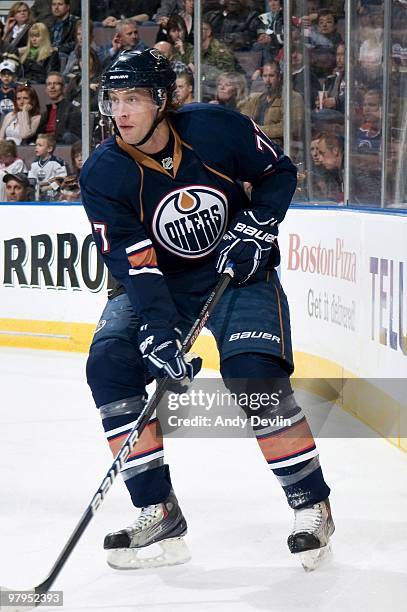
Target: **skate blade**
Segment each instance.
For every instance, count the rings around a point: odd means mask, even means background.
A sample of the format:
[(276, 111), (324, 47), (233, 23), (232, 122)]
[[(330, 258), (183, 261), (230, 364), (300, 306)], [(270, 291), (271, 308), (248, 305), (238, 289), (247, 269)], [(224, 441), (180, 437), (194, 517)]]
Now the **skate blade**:
[(158, 554), (150, 557), (143, 556), (147, 551), (151, 552), (151, 548), (156, 545), (140, 548), (113, 549), (108, 552), (107, 561), (108, 565), (114, 569), (123, 570), (151, 568), (176, 565), (184, 563), (190, 560), (191, 556), (188, 548), (183, 538), (170, 538), (156, 543), (162, 551)]
[(323, 563), (324, 564), (332, 558), (332, 550), (331, 545), (329, 542), (326, 546), (318, 549), (306, 551), (298, 553), (302, 565), (305, 571), (308, 572), (314, 571), (316, 569)]

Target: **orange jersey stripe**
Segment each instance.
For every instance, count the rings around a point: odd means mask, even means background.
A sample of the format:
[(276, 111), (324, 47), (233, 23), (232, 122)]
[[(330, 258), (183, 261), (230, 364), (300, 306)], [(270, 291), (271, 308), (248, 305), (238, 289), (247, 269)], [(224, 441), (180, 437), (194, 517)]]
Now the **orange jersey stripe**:
[(153, 267), (157, 267), (157, 259), (154, 247), (149, 247), (133, 255), (128, 256), (128, 260), (132, 268), (136, 268), (148, 266)]
[(313, 436), (305, 419), (284, 431), (279, 434), (271, 435), (269, 437), (258, 439), (258, 443), (265, 458), (268, 462), (273, 461), (294, 455), (312, 448), (315, 444)]
[[(139, 439), (134, 450), (129, 457), (133, 458), (138, 455), (141, 455), (152, 450), (157, 450), (163, 446), (163, 440), (161, 428), (157, 421), (146, 426)], [(111, 440), (109, 443), (110, 449), (115, 457), (121, 448), (124, 441), (128, 437), (128, 433)]]

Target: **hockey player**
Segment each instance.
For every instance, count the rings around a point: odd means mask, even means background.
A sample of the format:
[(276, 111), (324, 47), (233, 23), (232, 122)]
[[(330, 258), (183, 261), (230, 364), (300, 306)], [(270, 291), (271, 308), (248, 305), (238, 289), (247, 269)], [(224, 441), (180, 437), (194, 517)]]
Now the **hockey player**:
[[(296, 186), (296, 171), (290, 160), (247, 116), (217, 106), (191, 105), (175, 111), (173, 97), (176, 77), (168, 62), (156, 49), (148, 49), (141, 53), (123, 52), (102, 76), (99, 105), (101, 112), (112, 118), (116, 135), (101, 145), (84, 165), (80, 178), (83, 201), (98, 249), (113, 276), (123, 285), (111, 295), (96, 330), (87, 365), (87, 376), (112, 452), (116, 454), (144, 406), (146, 381), (165, 376), (175, 381), (192, 380), (202, 365), (196, 356), (181, 356), (179, 340), (191, 325), (229, 259), (234, 263), (235, 276), (208, 322), (220, 352), (221, 373), (230, 391), (238, 392), (262, 389), (271, 393), (276, 383), (283, 392), (278, 407), (269, 406), (260, 414), (264, 420), (276, 415), (291, 419), (291, 428), (258, 427), (254, 432), (267, 463), (277, 477), (295, 514), (295, 526), (287, 542), (291, 552), (305, 554), (304, 566), (311, 568), (327, 547), (334, 528), (328, 500), (330, 490), (324, 480), (314, 441), (302, 410), (296, 403), (288, 379), (293, 370), (288, 304), (274, 267), (280, 262), (277, 242), (278, 224), (283, 220)], [(183, 562), (190, 557), (182, 539), (188, 527), (173, 491), (168, 466), (164, 464), (162, 433), (156, 418), (152, 418), (122, 470), (133, 504), (142, 510), (133, 525), (105, 536), (109, 565), (121, 569)], [(161, 544), (165, 554), (144, 562), (139, 557), (139, 550), (156, 542)], [(242, 188), (243, 180), (252, 183), (251, 202)]]

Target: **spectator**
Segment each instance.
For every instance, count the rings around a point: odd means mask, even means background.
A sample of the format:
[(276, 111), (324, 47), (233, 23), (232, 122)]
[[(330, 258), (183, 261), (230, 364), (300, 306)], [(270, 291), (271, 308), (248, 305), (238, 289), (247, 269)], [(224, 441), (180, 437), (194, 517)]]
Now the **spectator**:
[(28, 46), (20, 48), (22, 75), (25, 80), (34, 83), (44, 84), (48, 73), (52, 71), (58, 71), (60, 67), (60, 60), (57, 51), (53, 50), (50, 40), (48, 28), (45, 24), (39, 22), (32, 25), (29, 33)]
[(24, 202), (32, 200), (32, 192), (30, 183), (25, 173), (17, 173), (8, 173), (3, 176), (2, 183), (5, 184), (5, 201), (10, 202)]
[(176, 82), (175, 98), (177, 102), (181, 105), (189, 104), (194, 102), (194, 78), (192, 72), (184, 72), (177, 75)]
[(339, 203), (343, 203), (343, 139), (333, 134), (328, 134), (322, 133), (318, 141), (318, 153), (319, 163), (325, 171), (324, 180), (325, 184), (324, 189), (326, 198), (331, 199)]
[(13, 140), (0, 140), (0, 202), (5, 200), (5, 185), (2, 180), (6, 174), (10, 174), (23, 172), (27, 172), (27, 168), (24, 161), (17, 155), (17, 146)]
[(314, 108), (315, 101), (318, 97), (318, 92), (320, 88), (320, 83), (312, 68), (307, 72), (307, 78), (309, 74), (309, 100), (304, 100), (305, 80), (304, 53), (303, 45), (295, 41), (292, 45), (291, 59), (292, 61), (292, 80), (293, 90), (301, 93), (305, 104), (308, 104), (309, 108)]
[(190, 72), (190, 69), (182, 61), (174, 59), (174, 49), (173, 45), (169, 42), (165, 41), (160, 41), (154, 44), (154, 48), (156, 49), (169, 60), (172, 68), (177, 75), (184, 72)]
[(82, 148), (82, 143), (78, 140), (72, 145), (70, 154), (71, 160), (71, 166), (72, 174), (78, 178), (83, 165)]
[(81, 128), (80, 113), (75, 113), (75, 109), (69, 100), (64, 97), (64, 82), (61, 72), (52, 72), (48, 74), (46, 81), (46, 89), (50, 102), (46, 107), (45, 111), (41, 116), (41, 120), (37, 133), (48, 133), (55, 134), (57, 143), (66, 144), (71, 144), (80, 138), (81, 132)]
[(183, 8), (180, 14), (184, 21), (186, 27), (187, 33), (186, 41), (193, 45), (194, 43), (194, 0), (183, 0)]
[(219, 71), (237, 71), (238, 66), (233, 54), (223, 43), (213, 37), (213, 32), (211, 24), (203, 20), (202, 25), (202, 63), (204, 67), (210, 66), (215, 68)]
[[(65, 96), (73, 105), (76, 109), (76, 112), (80, 112), (82, 102), (81, 98), (82, 94), (82, 61), (81, 59), (82, 51), (81, 47), (77, 47), (76, 52), (78, 57), (79, 65), (75, 69), (75, 73), (71, 74), (71, 78), (65, 92)], [(101, 69), (100, 63), (96, 53), (91, 47), (89, 50), (89, 70), (90, 92), (90, 111), (95, 112), (98, 110), (98, 103), (97, 94), (99, 82), (99, 77)]]
[(319, 140), (321, 136), (320, 134), (317, 134), (312, 137), (310, 148), (310, 150), (311, 160), (314, 166), (321, 166), (321, 159), (319, 153)]
[(233, 72), (225, 72), (218, 75), (216, 93), (215, 99), (209, 102), (213, 104), (219, 104), (226, 107), (237, 110), (239, 103), (243, 101), (247, 94), (247, 86), (245, 78), (241, 74)]
[(111, 4), (107, 16), (103, 19), (102, 24), (105, 27), (115, 27), (117, 23), (120, 19), (130, 19), (138, 23), (142, 23), (151, 20), (157, 9), (160, 4), (159, 0), (115, 0)]
[[(183, 11), (184, 7), (184, 0), (162, 0), (160, 5), (156, 13), (156, 20), (161, 28), (166, 28), (167, 23), (170, 16), (174, 14), (179, 14)], [(160, 42), (158, 39), (156, 42)]]
[(366, 89), (377, 88), (381, 86), (382, 76), (383, 48), (383, 28), (367, 28), (365, 31), (365, 36), (359, 50), (358, 57), (359, 62), (357, 78), (360, 85)]
[(345, 96), (345, 45), (341, 43), (337, 46), (336, 53), (336, 67), (334, 73), (326, 78), (324, 83), (326, 95), (322, 100), (322, 108), (333, 109), (338, 111), (344, 114)]
[(78, 182), (78, 177), (74, 175), (71, 175), (64, 178), (61, 183), (59, 192), (58, 201), (77, 202), (81, 201), (79, 181)]
[(306, 42), (312, 47), (311, 56), (311, 63), (315, 74), (319, 77), (325, 77), (332, 72), (335, 64), (335, 55), (338, 44), (343, 43), (342, 37), (337, 30), (337, 18), (335, 12), (331, 9), (320, 9), (318, 16), (317, 27), (311, 30), (309, 37), (306, 37)]
[[(238, 106), (239, 110), (253, 119), (270, 139), (274, 140), (278, 145), (283, 146), (283, 116), (282, 83), (279, 65), (274, 62), (263, 65), (262, 76), (264, 87), (264, 92), (251, 94), (247, 99), (242, 101)], [(293, 90), (292, 106), (291, 112), (293, 132), (298, 139), (304, 115), (303, 101), (301, 95)]]
[(0, 139), (13, 140), (16, 145), (29, 144), (37, 130), (40, 122), (40, 107), (38, 97), (36, 92), (32, 87), (19, 85), (16, 89), (16, 98), (14, 104), (14, 111), (7, 114), (0, 128)]
[[(73, 50), (69, 55), (63, 71), (63, 75), (66, 82), (67, 82), (80, 71), (78, 51), (82, 44), (82, 20), (80, 19), (75, 23), (74, 30), (74, 39), (75, 45)], [(89, 35), (91, 48), (97, 53), (100, 62), (103, 62), (104, 53), (99, 51), (94, 41), (94, 26), (92, 20), (89, 23)]]
[(66, 61), (74, 46), (74, 32), (75, 24), (78, 19), (78, 17), (71, 14), (70, 9), (70, 0), (52, 0), (51, 5), (51, 9), (53, 18), (49, 28), (51, 38), (51, 42), (55, 50), (57, 50), (61, 59)]
[(225, 0), (224, 5), (205, 14), (205, 20), (211, 24), (215, 37), (221, 39), (232, 50), (248, 50), (257, 38), (258, 16), (257, 12), (250, 9), (246, 0)]
[(213, 37), (213, 32), (211, 24), (203, 20), (202, 25), (202, 47), (201, 64), (202, 86), (203, 101), (207, 102), (214, 98), (215, 94), (217, 78), (221, 72), (243, 72), (233, 53), (221, 42)]
[(381, 132), (382, 114), (382, 96), (379, 90), (369, 90), (363, 95), (362, 116), (362, 124), (358, 129), (356, 134), (357, 142), (357, 150), (364, 152), (369, 152), (378, 153), (381, 149), (381, 144), (382, 136)]
[(253, 46), (253, 50), (262, 51), (262, 59), (260, 66), (275, 60), (276, 57), (283, 45), (283, 11), (282, 0), (268, 0), (269, 11), (260, 15), (257, 29), (257, 39)]
[[(51, 0), (35, 0), (31, 8), (32, 13), (35, 21), (44, 23), (48, 26), (50, 26), (54, 19), (51, 7)], [(81, 0), (71, 0), (70, 5), (72, 14), (78, 16), (81, 14)], [(94, 11), (94, 7), (99, 7), (100, 4), (106, 5), (111, 0), (91, 0), (90, 4), (91, 18), (94, 18), (92, 14)]]
[(103, 68), (107, 67), (117, 56), (121, 51), (126, 50), (143, 51), (148, 47), (140, 39), (137, 25), (131, 19), (124, 19), (117, 22), (115, 27), (116, 31), (111, 43), (106, 45), (100, 49), (101, 54), (102, 54)]
[(29, 178), (36, 182), (37, 188), (38, 199), (54, 199), (60, 185), (54, 181), (55, 177), (67, 177), (67, 170), (64, 161), (54, 155), (56, 144), (56, 140), (54, 134), (38, 134), (35, 146), (36, 158), (32, 163), (28, 175)]
[(24, 2), (16, 2), (11, 6), (4, 29), (3, 37), (4, 49), (8, 51), (12, 51), (27, 44), (29, 30), (33, 22), (33, 18), (29, 6)]
[(15, 63), (9, 60), (5, 60), (0, 63), (0, 125), (6, 115), (14, 110), (15, 92), (17, 86), (15, 82), (16, 67)]
[(193, 47), (187, 40), (188, 35), (185, 23), (182, 17), (178, 15), (174, 15), (169, 18), (167, 25), (168, 35), (168, 41), (173, 45), (174, 49), (173, 58), (182, 62), (192, 69), (194, 57)]

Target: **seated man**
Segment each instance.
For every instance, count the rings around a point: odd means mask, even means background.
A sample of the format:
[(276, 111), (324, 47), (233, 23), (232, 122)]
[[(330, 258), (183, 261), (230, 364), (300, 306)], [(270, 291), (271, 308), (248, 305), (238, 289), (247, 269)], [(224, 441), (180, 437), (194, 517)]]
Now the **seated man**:
[(74, 34), (75, 30), (75, 24), (78, 19), (79, 18), (71, 14), (70, 7), (70, 0), (52, 0), (51, 5), (52, 17), (53, 17), (48, 27), (50, 32), (51, 44), (61, 57), (67, 58), (68, 56), (74, 48), (75, 44)]
[(143, 51), (148, 47), (140, 39), (137, 24), (133, 21), (129, 19), (122, 19), (124, 20), (117, 21), (115, 27), (116, 31), (111, 43), (110, 43), (98, 49), (98, 55), (102, 60), (104, 68), (108, 67), (111, 62), (117, 57), (119, 53), (125, 50)]
[(32, 189), (28, 178), (25, 173), (17, 173), (13, 174), (6, 174), (3, 178), (3, 183), (5, 183), (5, 197), (7, 202), (23, 202), (32, 200)]
[[(283, 143), (283, 116), (282, 83), (279, 65), (275, 62), (264, 64), (262, 71), (262, 76), (264, 87), (264, 92), (258, 93), (254, 93), (240, 103), (238, 108), (242, 113), (247, 115), (255, 121), (267, 136), (281, 146)], [(294, 138), (298, 138), (303, 120), (304, 112), (304, 107), (302, 96), (293, 90), (292, 107), (292, 132)]]
[(46, 105), (46, 109), (42, 114), (37, 134), (54, 134), (56, 139), (57, 144), (71, 144), (81, 138), (81, 114), (73, 104), (64, 97), (64, 81), (61, 73), (55, 71), (49, 73), (46, 80), (46, 90), (50, 103)]

